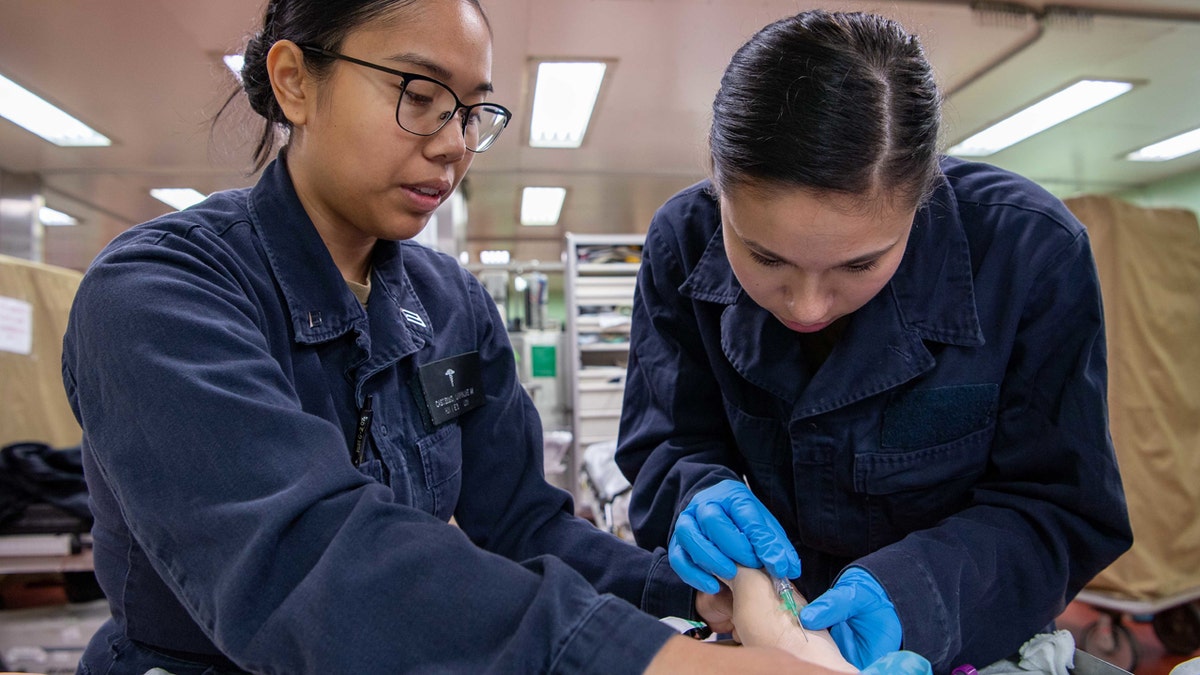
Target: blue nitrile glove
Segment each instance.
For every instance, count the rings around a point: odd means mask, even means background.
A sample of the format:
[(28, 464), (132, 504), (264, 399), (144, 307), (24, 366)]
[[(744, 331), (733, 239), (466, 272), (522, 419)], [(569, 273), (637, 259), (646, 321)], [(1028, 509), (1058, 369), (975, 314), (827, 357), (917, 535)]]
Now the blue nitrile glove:
[(887, 654), (874, 662), (869, 666), (861, 671), (861, 675), (932, 675), (931, 664), (923, 656), (910, 651), (895, 651)]
[(849, 567), (831, 588), (802, 609), (800, 617), (804, 627), (812, 630), (829, 629), (844, 658), (856, 667), (862, 669), (888, 653), (898, 650), (902, 642), (902, 628), (896, 611), (886, 592), (872, 574), (860, 567)]
[(721, 589), (717, 578), (732, 579), (736, 573), (735, 563), (750, 568), (766, 567), (768, 572), (780, 578), (798, 578), (801, 571), (800, 559), (777, 520), (743, 483), (735, 480), (725, 480), (696, 494), (678, 517), (668, 548), (669, 559), (673, 568), (686, 583), (705, 593), (716, 594)]

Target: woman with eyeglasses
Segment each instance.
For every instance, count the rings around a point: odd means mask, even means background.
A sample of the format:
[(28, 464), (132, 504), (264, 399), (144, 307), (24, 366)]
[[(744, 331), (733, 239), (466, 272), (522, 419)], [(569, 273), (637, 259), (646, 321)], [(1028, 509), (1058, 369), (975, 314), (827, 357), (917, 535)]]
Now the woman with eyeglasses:
[(980, 667), (1010, 655), (1053, 620), (1088, 581), (1130, 546), (1131, 534), (1106, 416), (1106, 356), (1099, 284), (1085, 229), (1060, 202), (1030, 181), (991, 166), (939, 156), (940, 95), (918, 39), (892, 20), (869, 14), (809, 11), (766, 25), (733, 55), (713, 102), (710, 179), (677, 194), (656, 213), (647, 235), (634, 304), (630, 357), (616, 461), (633, 484), (630, 517), (639, 544), (668, 547), (672, 566), (695, 588), (714, 594), (738, 564), (790, 578), (812, 602), (800, 615), (806, 628), (829, 629), (847, 660), (860, 667), (901, 646), (927, 657), (939, 674), (967, 662)]
[[(572, 516), (570, 496), (543, 481), (541, 422), (516, 377), (512, 349), (493, 302), (477, 281), (450, 257), (409, 242), (459, 183), (476, 153), (487, 150), (511, 119), (508, 109), (491, 102), (491, 29), (476, 0), (273, 0), (246, 51), (242, 82), (251, 107), (266, 120), (255, 158), (265, 170), (254, 188), (217, 193), (192, 208), (155, 219), (121, 234), (95, 259), (79, 289), (64, 342), (63, 379), (84, 433), (83, 454), (94, 521), (94, 562), (113, 616), (89, 642), (79, 672), (142, 675), (155, 667), (176, 675), (224, 673), (437, 673), (826, 672), (771, 647), (730, 650), (683, 637), (655, 616), (699, 616), (728, 625), (727, 607), (686, 587), (659, 553), (648, 553)], [(267, 164), (277, 132), (287, 140), (276, 158)]]

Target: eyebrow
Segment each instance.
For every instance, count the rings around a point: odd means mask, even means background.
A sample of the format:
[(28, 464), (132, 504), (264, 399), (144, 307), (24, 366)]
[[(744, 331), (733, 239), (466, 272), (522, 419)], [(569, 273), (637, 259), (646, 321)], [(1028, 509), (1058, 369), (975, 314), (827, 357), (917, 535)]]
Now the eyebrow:
[[(879, 250), (861, 255), (834, 265), (834, 267), (851, 267), (864, 264), (875, 260), (881, 257), (894, 248), (898, 242), (894, 242)], [(793, 264), (785, 258), (775, 253), (755, 241), (747, 239), (742, 239), (744, 245), (761, 255)]]
[[(425, 69), (433, 76), (441, 80), (452, 80), (452, 74), (449, 70), (425, 57), (415, 53), (402, 53), (386, 57), (385, 61), (391, 62), (401, 65), (415, 65)], [(494, 91), (492, 83), (488, 82), (482, 82), (473, 89), (473, 93), (490, 93)]]

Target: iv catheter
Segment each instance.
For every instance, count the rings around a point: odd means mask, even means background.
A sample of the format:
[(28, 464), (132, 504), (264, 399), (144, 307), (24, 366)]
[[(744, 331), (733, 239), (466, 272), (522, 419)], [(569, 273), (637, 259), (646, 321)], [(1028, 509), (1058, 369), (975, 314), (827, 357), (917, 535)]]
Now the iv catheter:
[(800, 608), (795, 599), (796, 590), (791, 581), (785, 578), (780, 578), (770, 575), (775, 591), (783, 602), (786, 609), (795, 616), (806, 642), (808, 642), (807, 632), (800, 622)]

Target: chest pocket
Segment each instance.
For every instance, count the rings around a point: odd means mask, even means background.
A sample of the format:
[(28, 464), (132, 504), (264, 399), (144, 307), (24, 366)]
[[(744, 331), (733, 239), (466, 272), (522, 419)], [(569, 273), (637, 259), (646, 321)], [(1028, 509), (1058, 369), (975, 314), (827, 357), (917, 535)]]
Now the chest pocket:
[(981, 475), (986, 465), (994, 429), (999, 388), (997, 384), (979, 384), (907, 391), (897, 394), (888, 404), (883, 413), (879, 452), (859, 455), (855, 458), (855, 481), (857, 490), (871, 495), (886, 495), (907, 491), (934, 488), (951, 498), (955, 481), (969, 481)]
[(462, 475), (462, 432), (458, 423), (448, 423), (438, 427), (431, 433), (415, 439), (394, 434), (376, 445), (383, 460), (366, 461), (358, 468), (362, 473), (389, 484), (397, 503), (407, 505), (448, 521), (456, 506), (461, 489)]
[(462, 474), (462, 434), (460, 426), (456, 423), (449, 423), (441, 426), (432, 434), (420, 440), (417, 444), (417, 451), (424, 476), (426, 493), (429, 500), (428, 511), (441, 520), (448, 521), (453, 514), (461, 490)]

